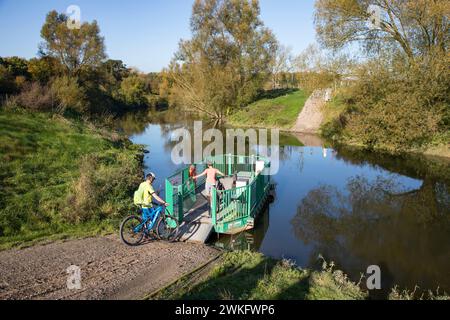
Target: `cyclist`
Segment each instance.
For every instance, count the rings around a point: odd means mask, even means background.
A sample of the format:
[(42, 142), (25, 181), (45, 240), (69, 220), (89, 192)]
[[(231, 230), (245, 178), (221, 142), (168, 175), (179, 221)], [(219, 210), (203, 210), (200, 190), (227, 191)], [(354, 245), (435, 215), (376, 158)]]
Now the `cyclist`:
[(143, 210), (147, 213), (153, 206), (153, 198), (160, 203), (167, 207), (169, 204), (159, 197), (153, 188), (152, 183), (157, 179), (154, 173), (150, 172), (146, 177), (146, 180), (140, 184), (139, 188), (135, 194), (135, 198), (134, 201), (136, 205), (141, 205)]

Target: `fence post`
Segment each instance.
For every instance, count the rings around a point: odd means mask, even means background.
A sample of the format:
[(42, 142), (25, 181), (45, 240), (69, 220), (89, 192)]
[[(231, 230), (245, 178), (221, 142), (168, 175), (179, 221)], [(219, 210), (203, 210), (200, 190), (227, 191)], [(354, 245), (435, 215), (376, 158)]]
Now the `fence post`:
[(184, 219), (184, 213), (183, 204), (184, 198), (183, 189), (183, 185), (179, 186), (178, 187), (178, 216), (177, 218), (179, 223), (183, 223), (182, 222)]
[(169, 180), (166, 179), (165, 186), (165, 198), (169, 205), (166, 209), (166, 214), (172, 216), (174, 212), (173, 193), (173, 187)]
[(251, 200), (252, 196), (251, 198), (252, 189), (251, 191), (252, 185), (253, 184), (248, 184), (246, 188), (247, 196), (247, 212), (246, 216), (251, 216), (252, 201)]
[(214, 187), (212, 187), (211, 192), (211, 211), (212, 225), (215, 226), (217, 221), (217, 189)]

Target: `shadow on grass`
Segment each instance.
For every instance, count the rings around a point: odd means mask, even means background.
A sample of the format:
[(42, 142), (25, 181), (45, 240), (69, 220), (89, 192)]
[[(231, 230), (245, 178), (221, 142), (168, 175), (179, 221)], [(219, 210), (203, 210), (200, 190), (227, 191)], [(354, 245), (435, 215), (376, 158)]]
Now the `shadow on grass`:
[(216, 271), (205, 281), (196, 285), (188, 291), (176, 297), (183, 300), (259, 300), (301, 300), (305, 298), (309, 291), (309, 275), (299, 276), (292, 273), (283, 267), (280, 266), (279, 262), (269, 258), (263, 258), (257, 264), (249, 265), (245, 263), (241, 265), (226, 264)]
[(279, 97), (283, 96), (299, 91), (299, 89), (295, 88), (287, 88), (283, 89), (276, 89), (264, 91), (259, 94), (257, 100), (264, 99), (275, 99)]

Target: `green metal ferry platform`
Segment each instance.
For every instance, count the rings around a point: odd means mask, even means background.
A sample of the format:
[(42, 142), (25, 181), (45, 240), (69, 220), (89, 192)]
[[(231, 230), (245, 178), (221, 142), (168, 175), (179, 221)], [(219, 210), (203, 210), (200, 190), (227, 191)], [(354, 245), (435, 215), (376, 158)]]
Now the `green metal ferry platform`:
[(246, 230), (253, 229), (256, 219), (273, 195), (273, 185), (270, 178), (270, 162), (267, 158), (260, 156), (219, 155), (206, 158), (203, 162), (194, 165), (198, 174), (206, 169), (206, 163), (211, 162), (214, 167), (227, 175), (220, 179), (225, 190), (219, 190), (214, 187), (211, 192), (211, 204), (209, 204), (205, 189), (206, 178), (202, 177), (196, 181), (189, 178), (189, 166), (185, 167), (166, 179), (165, 185), (166, 199), (170, 205), (167, 209), (167, 214), (180, 222), (181, 241), (205, 243), (212, 232), (219, 234), (236, 234)]

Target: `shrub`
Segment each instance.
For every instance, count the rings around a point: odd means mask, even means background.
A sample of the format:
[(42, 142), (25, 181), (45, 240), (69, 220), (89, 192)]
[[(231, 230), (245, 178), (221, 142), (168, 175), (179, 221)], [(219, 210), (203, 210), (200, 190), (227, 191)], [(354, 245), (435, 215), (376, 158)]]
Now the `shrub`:
[(432, 59), (417, 59), (413, 65), (397, 61), (388, 67), (384, 64), (375, 62), (369, 64), (362, 69), (359, 75), (360, 80), (348, 91), (350, 95), (347, 100), (350, 105), (347, 114), (348, 123), (345, 132), (349, 135), (349, 139), (358, 142), (371, 149), (381, 149), (396, 153), (412, 149), (426, 148), (432, 141), (434, 137), (449, 130), (448, 118), (450, 101), (448, 94), (450, 90), (450, 74), (448, 68), (448, 58), (443, 57)]
[(36, 82), (31, 83), (27, 82), (27, 83), (23, 85), (23, 89), (20, 94), (16, 97), (15, 102), (20, 106), (27, 109), (35, 111), (47, 111), (52, 109), (55, 103), (54, 97), (52, 92), (47, 86), (43, 86)]
[(79, 86), (75, 78), (70, 78), (65, 76), (54, 79), (51, 86), (51, 90), (55, 95), (57, 99), (59, 104), (59, 108), (61, 112), (69, 108), (81, 113), (87, 110), (88, 105), (85, 92), (83, 88)]
[(138, 165), (139, 163), (133, 155), (111, 152), (101, 155), (91, 154), (86, 156), (81, 160), (80, 169), (80, 176), (72, 185), (71, 190), (67, 198), (67, 206), (64, 212), (63, 217), (65, 221), (76, 224), (92, 220), (98, 220), (107, 218), (111, 219), (117, 216), (121, 216), (131, 211), (133, 206), (130, 200), (134, 189), (139, 185), (141, 178), (137, 173), (139, 170)]
[(96, 158), (92, 156), (86, 156), (82, 161), (80, 168), (80, 177), (73, 183), (72, 190), (67, 200), (69, 205), (63, 216), (65, 220), (71, 223), (79, 223), (91, 220), (96, 215), (95, 211), (97, 202), (98, 192), (99, 191), (95, 183), (94, 175), (95, 173)]
[(5, 66), (0, 64), (0, 95), (11, 94), (16, 92), (17, 88), (12, 75)]

